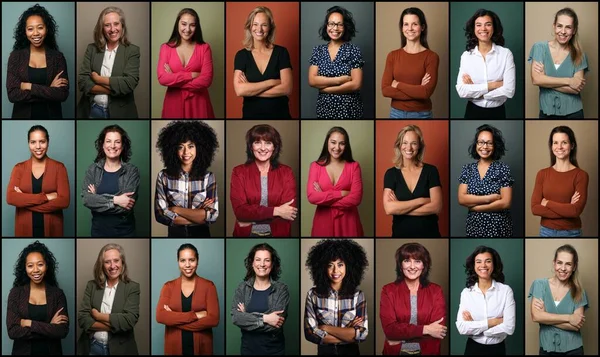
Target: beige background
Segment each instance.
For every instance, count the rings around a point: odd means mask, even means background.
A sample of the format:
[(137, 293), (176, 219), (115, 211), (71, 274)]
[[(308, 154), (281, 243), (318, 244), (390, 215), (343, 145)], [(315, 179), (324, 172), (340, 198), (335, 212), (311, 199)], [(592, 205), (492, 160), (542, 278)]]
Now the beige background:
[[(118, 3), (108, 2), (77, 2), (77, 71), (78, 73), (86, 51), (87, 45), (94, 42), (93, 32), (99, 16), (103, 9), (109, 6), (117, 6), (121, 8), (125, 15), (127, 30), (127, 36), (130, 42), (140, 48), (140, 58), (139, 79), (138, 86), (133, 90), (139, 118), (150, 118), (149, 108), (150, 104), (149, 69), (150, 54), (149, 31), (150, 26), (149, 21), (149, 2), (122, 2)], [(77, 90), (77, 104), (81, 96), (81, 92)]]
[[(598, 280), (597, 276), (598, 268), (598, 239), (525, 239), (526, 262), (525, 267), (525, 296), (529, 295), (529, 289), (535, 279), (549, 278), (553, 276), (553, 260), (556, 249), (564, 244), (571, 244), (577, 251), (579, 259), (579, 279), (587, 295), (589, 308), (585, 312), (586, 320), (581, 332), (583, 338), (584, 354), (589, 355), (598, 355)], [(537, 355), (539, 351), (539, 325), (530, 319), (531, 303), (528, 298), (525, 302), (525, 355)]]
[[(449, 239), (423, 239), (419, 240), (415, 239), (379, 239), (376, 243), (376, 253), (378, 258), (376, 264), (376, 304), (378, 312), (376, 320), (371, 319), (376, 325), (376, 350), (378, 355), (382, 354), (385, 339), (385, 335), (381, 325), (379, 314), (380, 299), (383, 286), (396, 280), (396, 267), (395, 254), (397, 249), (404, 244), (414, 242), (420, 243), (429, 251), (431, 258), (431, 264), (429, 277), (429, 281), (437, 284), (441, 286), (446, 300), (446, 324), (449, 328), (453, 328), (452, 323), (448, 323), (449, 291), (450, 291), (449, 280)], [(447, 338), (441, 342), (441, 355), (449, 355), (449, 339)]]
[[(77, 282), (77, 312), (80, 309), (86, 286), (88, 281), (94, 279), (93, 270), (99, 252), (103, 246), (109, 243), (116, 243), (122, 246), (124, 250), (127, 263), (128, 275), (130, 279), (140, 284), (140, 294), (139, 317), (134, 329), (135, 337), (139, 354), (147, 356), (150, 352), (150, 316), (149, 312), (150, 290), (150, 260), (149, 239), (77, 239), (76, 250), (77, 248), (77, 272), (76, 276)], [(75, 317), (70, 322), (77, 324), (77, 339), (81, 334), (81, 330)]]
[[(219, 201), (219, 215), (216, 222), (209, 226), (212, 237), (225, 237), (225, 215), (224, 206), (226, 199), (224, 187), (225, 187), (224, 168), (225, 132), (223, 120), (205, 120), (205, 122), (215, 130), (219, 146), (215, 154), (214, 160), (208, 170), (214, 173), (217, 183), (217, 193)], [(168, 227), (156, 221), (154, 213), (155, 191), (157, 175), (164, 167), (161, 157), (156, 146), (159, 131), (169, 123), (169, 120), (152, 120), (150, 148), (151, 156), (151, 199), (149, 208), (151, 217), (151, 235), (154, 237), (168, 237)]]
[(589, 178), (587, 203), (581, 216), (583, 235), (587, 237), (598, 237), (598, 231), (598, 121), (580, 121), (572, 120), (566, 121), (528, 120), (525, 125), (526, 144), (525, 151), (525, 205), (526, 209), (525, 226), (526, 236), (539, 236), (540, 217), (532, 215), (531, 208), (531, 197), (535, 183), (537, 172), (542, 169), (550, 166), (550, 154), (548, 146), (549, 135), (553, 128), (560, 125), (567, 125), (574, 131), (578, 146), (577, 159), (580, 168), (588, 173)]
[(160, 46), (168, 41), (172, 32), (175, 21), (180, 10), (184, 8), (192, 8), (198, 13), (204, 41), (210, 45), (213, 58), (213, 81), (209, 89), (210, 98), (216, 118), (224, 118), (224, 48), (225, 44), (224, 35), (224, 2), (152, 2), (152, 51), (151, 55), (152, 61), (151, 67), (152, 93), (152, 118), (161, 118), (164, 97), (167, 87), (160, 85), (157, 78), (157, 65), (159, 57)]
[(428, 25), (428, 43), (431, 50), (437, 53), (439, 57), (438, 82), (431, 98), (433, 105), (433, 114), (435, 118), (449, 118), (448, 88), (449, 72), (448, 66), (449, 60), (449, 45), (448, 2), (376, 2), (376, 38), (377, 42), (376, 49), (376, 81), (375, 85), (376, 99), (376, 118), (389, 118), (391, 99), (383, 96), (381, 90), (381, 81), (388, 53), (399, 48), (401, 43), (401, 39), (399, 27), (400, 16), (403, 10), (409, 7), (417, 7), (423, 11)]
[(362, 174), (363, 196), (359, 209), (360, 220), (363, 226), (364, 236), (369, 237), (374, 237), (374, 164), (373, 160), (374, 138), (373, 121), (358, 120), (332, 121), (312, 121), (304, 120), (301, 124), (302, 135), (301, 164), (302, 169), (301, 176), (301, 232), (302, 236), (310, 238), (314, 214), (317, 206), (310, 203), (307, 198), (307, 187), (309, 171), (311, 163), (317, 160), (321, 152), (328, 130), (335, 126), (341, 126), (347, 131), (349, 136), (354, 160), (360, 164)]
[[(374, 327), (377, 322), (375, 315), (375, 302), (373, 293), (374, 289), (374, 248), (373, 239), (353, 239), (365, 249), (369, 265), (365, 273), (362, 283), (359, 287), (365, 295), (367, 306), (368, 332), (367, 338), (364, 342), (359, 344), (360, 352), (361, 355), (373, 355), (375, 351)], [(304, 338), (304, 315), (306, 295), (310, 289), (314, 286), (309, 273), (305, 265), (306, 260), (309, 249), (317, 243), (321, 239), (301, 239), (301, 262), (301, 287), (300, 292), (301, 310), (301, 316), (300, 320), (301, 328), (301, 355), (317, 355), (317, 346)]]
[(525, 9), (525, 57), (521, 60), (525, 61), (525, 114), (527, 118), (539, 118), (539, 87), (533, 85), (531, 81), (531, 64), (527, 61), (531, 49), (534, 43), (540, 41), (549, 41), (553, 39), (553, 23), (556, 12), (567, 6), (572, 8), (577, 14), (579, 21), (579, 40), (583, 50), (587, 54), (589, 72), (585, 75), (586, 85), (581, 93), (585, 118), (598, 118), (598, 36), (598, 2), (526, 2)]
[[(279, 162), (291, 167), (295, 177), (297, 190), (295, 199), (299, 199), (301, 181), (299, 181), (299, 120), (270, 120), (266, 121), (246, 120), (242, 121), (228, 121), (226, 131), (227, 138), (226, 147), (227, 156), (226, 165), (226, 195), (220, 202), (226, 202), (226, 233), (227, 237), (232, 237), (235, 222), (235, 218), (229, 197), (229, 191), (231, 179), (231, 174), (234, 167), (245, 163), (247, 158), (246, 153), (246, 145), (245, 136), (247, 131), (255, 125), (262, 124), (268, 124), (275, 128), (280, 134), (282, 143), (282, 148), (280, 153)], [(299, 237), (299, 225), (298, 218), (292, 224), (291, 233), (291, 237)], [(299, 202), (297, 208), (301, 209)]]

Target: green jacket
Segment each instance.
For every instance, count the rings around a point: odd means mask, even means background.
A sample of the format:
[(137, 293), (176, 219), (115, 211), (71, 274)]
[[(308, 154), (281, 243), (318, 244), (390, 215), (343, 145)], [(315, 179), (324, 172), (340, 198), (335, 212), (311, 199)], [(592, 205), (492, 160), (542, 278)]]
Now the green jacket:
[[(120, 281), (117, 286), (116, 292), (111, 313), (109, 318), (111, 329), (109, 333), (109, 350), (111, 355), (138, 355), (138, 351), (134, 333), (134, 329), (139, 317), (140, 287), (138, 283), (131, 281), (127, 283)], [(104, 288), (100, 289), (92, 279), (87, 284), (84, 295), (78, 314), (78, 323), (82, 331), (78, 341), (77, 353), (80, 355), (89, 355), (90, 345), (91, 339), (95, 331), (89, 330), (95, 321), (91, 314), (92, 307), (101, 311)]]
[[(140, 51), (139, 47), (132, 44), (126, 46), (121, 44), (118, 48), (109, 82), (111, 94), (109, 96), (109, 114), (111, 118), (138, 118), (137, 108), (135, 102), (134, 95), (134, 91), (137, 86), (139, 81)], [(78, 86), (79, 90), (82, 94), (78, 104), (78, 118), (89, 118), (90, 109), (95, 94), (89, 93), (95, 84), (90, 77), (91, 72), (101, 73), (102, 64), (104, 56), (104, 51), (99, 51), (97, 47), (93, 43), (88, 45), (85, 55), (78, 74)]]

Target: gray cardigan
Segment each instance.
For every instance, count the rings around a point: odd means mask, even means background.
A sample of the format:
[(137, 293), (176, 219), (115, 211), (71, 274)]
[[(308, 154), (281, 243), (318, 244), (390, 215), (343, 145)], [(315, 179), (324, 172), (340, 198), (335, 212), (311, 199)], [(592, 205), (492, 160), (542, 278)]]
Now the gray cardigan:
[(113, 197), (128, 192), (134, 192), (133, 198), (137, 201), (140, 177), (138, 168), (132, 164), (121, 161), (121, 168), (117, 171), (119, 174), (118, 185), (119, 183), (119, 191), (115, 194), (93, 194), (88, 191), (88, 185), (92, 184), (97, 188), (100, 184), (102, 180), (104, 169), (105, 159), (102, 159), (89, 166), (86, 172), (81, 195), (83, 199), (84, 206), (95, 212), (109, 214), (119, 214), (126, 215), (133, 214), (133, 210), (127, 210), (119, 206), (114, 204)]
[(240, 283), (237, 288), (232, 302), (231, 309), (232, 323), (244, 330), (251, 331), (277, 333), (282, 331), (281, 327), (280, 329), (264, 323), (262, 315), (281, 310), (285, 312), (280, 315), (287, 319), (289, 300), (289, 293), (287, 285), (278, 281), (271, 280), (271, 292), (268, 298), (268, 303), (269, 309), (264, 313), (253, 313), (241, 312), (237, 310), (237, 304), (241, 302), (247, 307), (250, 302), (255, 278), (254, 277)]

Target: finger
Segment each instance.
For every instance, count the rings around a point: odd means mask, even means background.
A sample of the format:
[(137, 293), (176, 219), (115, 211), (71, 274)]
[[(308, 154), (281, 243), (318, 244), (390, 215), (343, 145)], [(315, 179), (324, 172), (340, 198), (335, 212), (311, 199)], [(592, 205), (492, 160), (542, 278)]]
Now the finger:
[(445, 317), (440, 318), (439, 320), (435, 321), (435, 323), (439, 323), (438, 324), (442, 322), (444, 318)]

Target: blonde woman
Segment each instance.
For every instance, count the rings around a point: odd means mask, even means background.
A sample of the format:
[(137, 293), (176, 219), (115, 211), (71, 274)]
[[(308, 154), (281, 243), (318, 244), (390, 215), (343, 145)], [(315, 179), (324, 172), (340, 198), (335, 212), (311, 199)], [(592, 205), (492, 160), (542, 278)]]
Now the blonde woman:
[(237, 52), (234, 61), (234, 73), (233, 84), (236, 95), (244, 98), (242, 113), (243, 118), (279, 119), (291, 117), (289, 110), (289, 95), (292, 89), (292, 68), (289, 54), (286, 48), (274, 44), (276, 28), (272, 12), (268, 7), (260, 6), (251, 11), (245, 23), (245, 38), (243, 42), (244, 48)]

